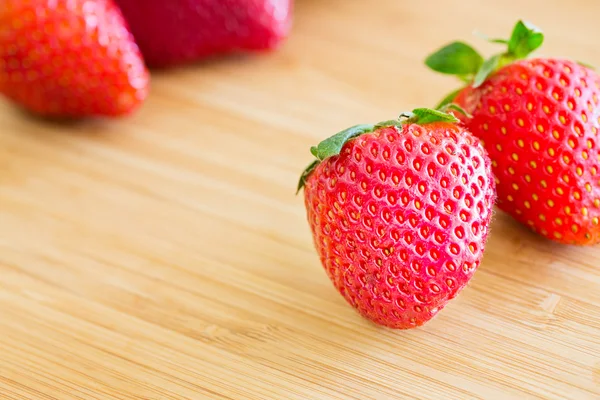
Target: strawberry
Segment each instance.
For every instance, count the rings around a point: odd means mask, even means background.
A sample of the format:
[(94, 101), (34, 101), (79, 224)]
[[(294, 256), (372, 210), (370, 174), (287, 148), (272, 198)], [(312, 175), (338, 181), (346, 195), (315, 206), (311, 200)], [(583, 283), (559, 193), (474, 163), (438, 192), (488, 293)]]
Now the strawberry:
[(488, 233), (495, 193), (489, 158), (477, 139), (461, 126), (453, 116), (436, 110), (416, 109), (404, 119), (372, 125), (359, 125), (340, 132), (310, 150), (317, 158), (301, 176), (298, 191), (304, 187), (305, 204), (315, 246), (327, 275), (344, 298), (366, 318), (378, 324), (392, 328), (405, 329), (420, 326), (432, 318), (465, 287), (480, 264)]
[(236, 51), (264, 51), (276, 48), (287, 35), (291, 26), (292, 0), (117, 0), (132, 30), (148, 64), (157, 67), (163, 67), (181, 64), (215, 55), (229, 53)]
[(442, 103), (455, 102), (472, 115), (464, 121), (470, 131), (481, 139), (492, 160), (493, 171), (497, 181), (498, 207), (539, 234), (560, 243), (588, 245), (600, 242), (600, 115), (600, 76), (587, 66), (567, 59), (529, 57), (543, 42), (543, 34), (532, 25), (519, 20), (509, 40), (491, 40), (506, 45), (508, 49), (485, 60), (468, 45), (458, 42), (447, 45), (427, 58), (426, 65), (439, 72), (458, 75), (468, 84), (446, 98)]
[(25, 108), (40, 115), (57, 117), (81, 117), (97, 115), (116, 116), (130, 113), (146, 98), (149, 76), (137, 47), (117, 6), (110, 0), (1, 0), (0, 5), (0, 92)]

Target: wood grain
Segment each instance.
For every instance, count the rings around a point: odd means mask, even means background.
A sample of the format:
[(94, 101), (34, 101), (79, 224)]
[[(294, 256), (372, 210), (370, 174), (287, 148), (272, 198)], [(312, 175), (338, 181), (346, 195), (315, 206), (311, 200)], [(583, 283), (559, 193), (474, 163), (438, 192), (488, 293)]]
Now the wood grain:
[(599, 24), (600, 2), (589, 0), (567, 2), (555, 0), (480, 2), (473, 0), (434, 2), (413, 1), (297, 0), (294, 33), (279, 52), (255, 57), (232, 57), (154, 74), (152, 95), (141, 111), (126, 120), (55, 124), (33, 119), (3, 101), (0, 107), (0, 399), (109, 399), (600, 399), (600, 248), (560, 247), (532, 235), (498, 211), (485, 259), (472, 284), (434, 320), (419, 330), (399, 332), (377, 328), (359, 317), (331, 287), (313, 249), (301, 197), (293, 196), (298, 175), (310, 158), (309, 146), (349, 125), (388, 119), (409, 108), (431, 105), (456, 84), (452, 79), (430, 73), (421, 64), (426, 54), (451, 38), (478, 41), (488, 52), (494, 48), (471, 36), (474, 29), (502, 37), (518, 17), (528, 18), (548, 32), (544, 54), (562, 55), (600, 65)]

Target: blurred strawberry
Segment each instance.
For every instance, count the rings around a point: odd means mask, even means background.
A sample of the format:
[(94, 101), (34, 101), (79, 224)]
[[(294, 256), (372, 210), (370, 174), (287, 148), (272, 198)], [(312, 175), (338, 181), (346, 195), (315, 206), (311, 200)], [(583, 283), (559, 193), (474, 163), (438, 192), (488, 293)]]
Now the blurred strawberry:
[(119, 10), (112, 0), (0, 0), (0, 92), (30, 111), (46, 116), (79, 117), (96, 115), (115, 116), (131, 113), (145, 98), (148, 90), (149, 76), (140, 53)]
[(291, 26), (292, 0), (117, 0), (126, 18), (148, 64), (152, 66), (161, 67), (185, 63), (218, 54), (230, 53), (236, 51), (261, 51), (275, 49), (287, 35)]

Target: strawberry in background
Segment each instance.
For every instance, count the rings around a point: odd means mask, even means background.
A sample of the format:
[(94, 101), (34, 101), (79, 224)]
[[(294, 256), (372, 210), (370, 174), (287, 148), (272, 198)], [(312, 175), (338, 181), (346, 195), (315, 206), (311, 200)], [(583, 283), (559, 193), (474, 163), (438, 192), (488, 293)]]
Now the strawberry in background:
[(592, 245), (600, 243), (600, 75), (587, 65), (562, 57), (529, 56), (544, 42), (544, 35), (538, 28), (524, 21), (518, 21), (514, 27), (509, 39), (490, 39), (501, 46), (502, 51), (485, 60), (472, 46), (462, 42), (452, 42), (429, 56), (425, 63), (434, 71), (457, 76), (467, 84), (444, 99), (442, 103), (455, 103), (471, 114), (468, 118), (462, 117), (468, 129), (484, 143), (492, 162), (492, 168), (497, 181), (498, 207), (535, 232), (560, 243), (578, 245)]
[(287, 35), (290, 30), (293, 0), (117, 0), (125, 16), (149, 66), (158, 67), (172, 66), (205, 58), (210, 56), (238, 51), (263, 51), (275, 49)]
[(0, 0), (0, 93), (32, 112), (44, 116), (59, 117), (114, 116), (129, 114), (141, 104), (148, 94), (149, 75), (137, 46), (118, 7), (110, 0)]

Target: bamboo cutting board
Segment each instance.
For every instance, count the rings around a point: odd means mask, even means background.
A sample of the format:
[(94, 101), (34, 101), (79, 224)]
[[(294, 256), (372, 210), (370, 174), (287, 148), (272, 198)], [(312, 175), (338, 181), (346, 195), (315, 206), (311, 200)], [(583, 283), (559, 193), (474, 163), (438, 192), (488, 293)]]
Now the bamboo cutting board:
[(310, 159), (309, 146), (350, 125), (394, 118), (400, 111), (433, 104), (457, 84), (451, 79), (428, 72), (421, 63), (427, 53), (453, 38), (473, 41), (490, 52), (493, 47), (470, 35), (475, 28), (494, 36), (506, 36), (517, 18), (526, 18), (544, 28), (548, 38), (543, 54), (562, 55), (600, 65), (599, 24), (600, 2), (547, 0), (494, 2), (462, 1), (427, 2), (419, 1), (297, 0), (294, 33), (281, 51), (264, 56), (234, 57), (154, 74), (152, 95), (141, 111), (126, 120), (55, 124), (33, 119), (0, 102), (0, 399), (48, 399), (136, 399), (600, 399), (600, 248), (561, 247), (536, 237), (497, 211), (483, 264), (470, 285), (439, 316), (421, 329), (402, 332), (378, 328), (359, 317), (330, 285), (313, 249), (301, 197), (294, 196), (297, 177)]

